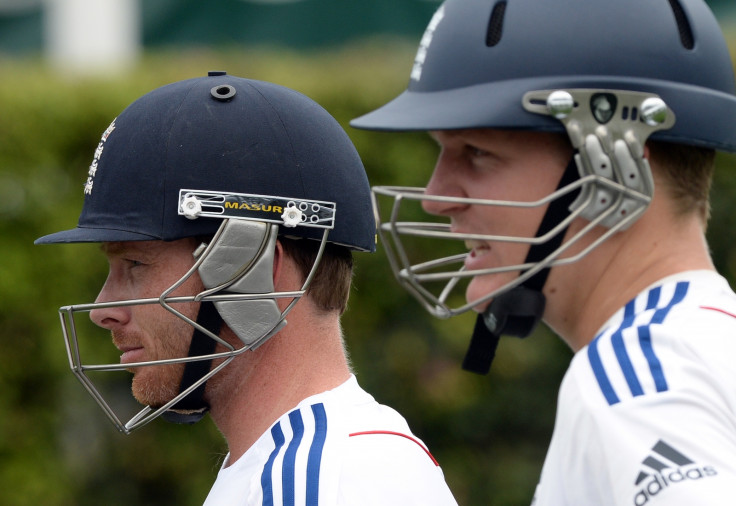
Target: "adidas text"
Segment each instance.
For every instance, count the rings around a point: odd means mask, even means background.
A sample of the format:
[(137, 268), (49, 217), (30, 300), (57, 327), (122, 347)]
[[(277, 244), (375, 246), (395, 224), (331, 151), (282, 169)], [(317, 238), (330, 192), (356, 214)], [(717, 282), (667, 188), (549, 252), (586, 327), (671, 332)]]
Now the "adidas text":
[(697, 480), (718, 475), (717, 471), (711, 466), (700, 467), (680, 468), (675, 470), (658, 473), (653, 476), (637, 493), (634, 498), (634, 506), (641, 506), (648, 504), (649, 500), (671, 485), (677, 484), (687, 480)]

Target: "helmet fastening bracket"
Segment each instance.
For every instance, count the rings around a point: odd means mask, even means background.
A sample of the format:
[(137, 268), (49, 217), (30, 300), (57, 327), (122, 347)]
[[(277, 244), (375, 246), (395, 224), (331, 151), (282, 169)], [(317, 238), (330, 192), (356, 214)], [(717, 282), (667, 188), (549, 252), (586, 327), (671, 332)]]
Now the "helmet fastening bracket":
[[(582, 89), (557, 90), (531, 91), (523, 96), (523, 107), (530, 112), (552, 116), (563, 123), (573, 146), (577, 151), (575, 159), (581, 178), (591, 176), (615, 183), (617, 191), (605, 183), (588, 185), (571, 207), (572, 212), (584, 206), (580, 216), (591, 221), (608, 212), (600, 224), (610, 229), (633, 215), (641, 214), (648, 206), (653, 196), (654, 188), (650, 166), (644, 155), (644, 145), (649, 136), (656, 131), (671, 128), (675, 123), (675, 115), (657, 94), (618, 90)], [(628, 227), (632, 222), (627, 221), (620, 229)]]

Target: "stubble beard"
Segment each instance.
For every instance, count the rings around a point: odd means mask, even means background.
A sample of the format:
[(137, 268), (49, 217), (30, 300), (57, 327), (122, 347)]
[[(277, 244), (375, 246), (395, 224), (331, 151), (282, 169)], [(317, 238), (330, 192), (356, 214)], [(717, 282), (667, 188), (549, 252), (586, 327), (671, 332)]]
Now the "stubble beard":
[[(155, 408), (160, 407), (170, 401), (180, 393), (180, 387), (186, 363), (167, 364), (143, 366), (128, 369), (133, 375), (131, 386), (132, 395), (139, 403)], [(152, 329), (150, 332), (157, 344), (155, 350), (147, 349), (145, 360), (156, 360), (180, 358), (185, 358), (188, 354), (188, 349), (193, 330), (190, 325), (180, 320), (179, 322), (169, 326), (168, 333), (162, 325)], [(144, 339), (118, 339), (113, 335), (114, 340), (124, 342), (135, 342), (142, 343)]]
[(133, 372), (134, 375), (132, 381), (131, 390), (134, 397), (139, 403), (155, 408), (161, 407), (180, 393), (180, 386), (184, 368), (184, 364), (183, 363), (173, 364), (150, 366), (139, 368)]

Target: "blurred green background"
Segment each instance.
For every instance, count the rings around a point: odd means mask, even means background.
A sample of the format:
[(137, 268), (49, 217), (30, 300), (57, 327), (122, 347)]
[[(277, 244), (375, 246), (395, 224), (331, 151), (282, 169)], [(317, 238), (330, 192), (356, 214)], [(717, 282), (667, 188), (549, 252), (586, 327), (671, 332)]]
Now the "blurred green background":
[[(208, 70), (225, 70), (234, 75), (272, 81), (299, 90), (319, 102), (343, 124), (362, 155), (372, 184), (422, 185), (434, 163), (437, 147), (425, 134), (392, 134), (357, 131), (348, 126), (349, 120), (387, 101), (404, 89), (417, 41), (380, 38), (309, 50), (275, 49), (262, 46), (163, 48), (147, 51), (133, 69), (122, 75), (75, 78), (54, 73), (39, 57), (0, 58), (0, 427), (0, 505), (198, 505), (204, 501), (227, 447), (209, 418), (193, 426), (175, 426), (159, 420), (131, 436), (119, 435), (69, 371), (56, 309), (65, 304), (92, 302), (105, 277), (107, 264), (95, 245), (33, 246), (35, 237), (75, 225), (82, 201), (82, 185), (100, 135), (118, 113), (132, 100), (156, 87), (177, 80), (205, 75)], [(572, 353), (543, 327), (527, 340), (503, 339), (491, 375), (483, 377), (464, 372), (459, 368), (473, 324), (472, 314), (441, 322), (429, 316), (393, 280), (380, 246), (377, 254), (356, 254), (357, 273), (343, 328), (359, 382), (380, 401), (401, 411), (441, 464), (448, 482), (461, 505), (528, 505), (531, 499), (553, 426), (557, 388)], [(714, 212), (709, 234), (715, 262), (732, 283), (736, 280), (736, 253), (732, 232), (736, 215), (736, 157), (719, 154), (713, 198)]]

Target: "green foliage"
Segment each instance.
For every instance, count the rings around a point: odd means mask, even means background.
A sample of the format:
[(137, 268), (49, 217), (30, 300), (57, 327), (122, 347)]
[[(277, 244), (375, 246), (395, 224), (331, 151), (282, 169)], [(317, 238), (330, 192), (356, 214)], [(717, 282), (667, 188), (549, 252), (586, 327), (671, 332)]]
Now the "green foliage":
[[(87, 168), (102, 131), (129, 102), (157, 86), (222, 68), (235, 75), (272, 81), (299, 90), (321, 103), (344, 125), (362, 155), (372, 183), (422, 185), (433, 165), (437, 148), (425, 134), (391, 134), (357, 131), (347, 121), (389, 100), (404, 88), (413, 55), (413, 46), (378, 43), (368, 46), (311, 54), (241, 49), (219, 52), (151, 53), (132, 74), (104, 79), (69, 79), (52, 73), (37, 63), (0, 61), (0, 236), (3, 240), (0, 274), (0, 503), (21, 506), (202, 504), (227, 448), (209, 419), (193, 426), (172, 426), (160, 420), (131, 436), (118, 435), (69, 371), (55, 309), (62, 305), (92, 301), (105, 277), (106, 266), (95, 245), (32, 246), (35, 238), (76, 224)], [(356, 255), (356, 284), (343, 325), (358, 379), (379, 400), (401, 411), (441, 464), (461, 505), (515, 505), (529, 504), (552, 430), (557, 389), (571, 352), (543, 328), (527, 340), (503, 340), (490, 378), (461, 372), (459, 365), (473, 325), (472, 316), (443, 321), (432, 318), (394, 282), (383, 253)], [(714, 192), (715, 211), (710, 236), (717, 265), (733, 280), (736, 272), (736, 255), (732, 243), (736, 182), (733, 157), (721, 156)]]

